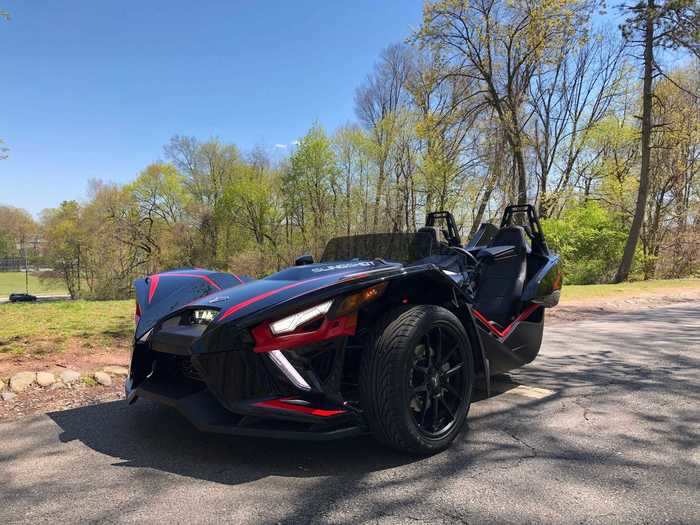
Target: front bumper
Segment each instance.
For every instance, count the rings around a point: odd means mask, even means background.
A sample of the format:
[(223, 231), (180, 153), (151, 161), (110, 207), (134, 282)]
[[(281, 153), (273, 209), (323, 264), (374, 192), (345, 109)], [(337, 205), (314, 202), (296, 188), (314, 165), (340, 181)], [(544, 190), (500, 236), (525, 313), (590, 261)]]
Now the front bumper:
[(366, 432), (366, 424), (360, 411), (345, 401), (339, 393), (345, 344), (345, 339), (337, 334), (330, 340), (294, 342), (302, 346), (293, 349), (258, 352), (247, 330), (233, 329), (221, 334), (220, 340), (203, 342), (204, 326), (187, 324), (186, 319), (176, 316), (157, 325), (147, 338), (135, 341), (126, 391), (130, 403), (141, 397), (175, 408), (200, 430), (232, 435), (260, 436), (290, 439), (325, 440), (341, 438)]

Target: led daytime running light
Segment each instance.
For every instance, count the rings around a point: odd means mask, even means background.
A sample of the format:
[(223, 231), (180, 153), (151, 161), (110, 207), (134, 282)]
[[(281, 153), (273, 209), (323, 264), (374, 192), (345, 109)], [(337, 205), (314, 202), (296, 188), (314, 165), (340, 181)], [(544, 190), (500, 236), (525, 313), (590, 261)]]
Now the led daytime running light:
[(270, 330), (275, 335), (279, 335), (289, 333), (294, 331), (299, 327), (310, 321), (326, 314), (334, 301), (330, 300), (313, 307), (294, 314), (270, 324)]

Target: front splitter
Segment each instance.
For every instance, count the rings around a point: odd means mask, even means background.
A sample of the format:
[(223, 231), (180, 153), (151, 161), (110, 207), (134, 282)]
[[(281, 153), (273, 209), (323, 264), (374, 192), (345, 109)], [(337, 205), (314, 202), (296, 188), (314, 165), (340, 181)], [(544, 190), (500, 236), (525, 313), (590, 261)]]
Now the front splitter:
[(208, 390), (204, 389), (193, 393), (180, 391), (171, 387), (151, 383), (139, 385), (139, 387), (129, 390), (127, 400), (130, 404), (141, 398), (174, 408), (200, 431), (237, 436), (261, 437), (294, 440), (327, 441), (357, 436), (367, 433), (367, 429), (358, 425), (328, 428), (318, 424), (292, 422), (280, 419), (249, 416), (232, 413), (224, 408)]

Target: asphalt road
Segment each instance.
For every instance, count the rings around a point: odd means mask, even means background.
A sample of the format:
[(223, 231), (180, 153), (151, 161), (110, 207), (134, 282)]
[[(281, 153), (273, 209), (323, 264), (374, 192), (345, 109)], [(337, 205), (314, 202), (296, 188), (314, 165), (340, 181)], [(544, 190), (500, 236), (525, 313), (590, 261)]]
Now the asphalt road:
[(347, 523), (370, 522), (393, 523), (624, 523), (700, 523), (700, 303), (685, 304), (548, 327), (542, 352), (533, 364), (510, 376), (522, 386), (473, 404), (468, 428), (450, 450), (430, 458), (416, 459), (385, 450), (367, 438), (320, 444), (230, 438), (197, 433), (173, 411), (142, 402), (128, 408), (123, 402), (108, 403), (0, 424), (0, 522), (126, 522)]

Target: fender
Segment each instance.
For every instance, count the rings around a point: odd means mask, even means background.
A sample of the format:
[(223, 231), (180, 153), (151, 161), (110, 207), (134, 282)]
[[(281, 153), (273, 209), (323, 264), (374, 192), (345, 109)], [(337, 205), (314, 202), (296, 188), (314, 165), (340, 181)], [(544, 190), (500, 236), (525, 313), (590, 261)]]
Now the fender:
[[(487, 395), (490, 395), (490, 364), (472, 309), (472, 305), (467, 301), (467, 297), (460, 287), (442, 271), (438, 267), (431, 264), (422, 267), (417, 271), (406, 274), (402, 277), (410, 282), (401, 282), (402, 287), (411, 290), (409, 302), (417, 304), (444, 304), (460, 319), (474, 349), (475, 371), (483, 374), (484, 384)], [(415, 282), (410, 286), (412, 280)]]

